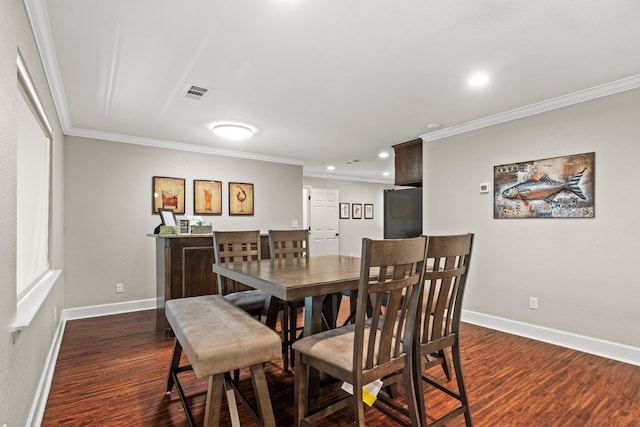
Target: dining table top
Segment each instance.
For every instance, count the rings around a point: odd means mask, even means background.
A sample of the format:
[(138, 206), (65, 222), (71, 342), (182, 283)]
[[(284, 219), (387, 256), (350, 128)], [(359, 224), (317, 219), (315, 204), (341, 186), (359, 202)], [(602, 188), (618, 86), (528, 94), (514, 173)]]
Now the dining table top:
[(286, 301), (309, 297), (313, 297), (357, 289), (360, 276), (361, 259), (357, 257), (340, 255), (327, 255), (321, 256), (249, 261), (237, 263), (227, 263), (213, 264), (213, 272), (266, 292), (273, 296)]

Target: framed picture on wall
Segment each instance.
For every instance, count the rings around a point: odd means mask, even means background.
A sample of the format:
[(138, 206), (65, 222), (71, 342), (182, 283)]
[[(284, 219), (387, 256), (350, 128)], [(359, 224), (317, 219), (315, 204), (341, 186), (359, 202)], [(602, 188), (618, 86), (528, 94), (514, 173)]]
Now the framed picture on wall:
[(367, 219), (373, 219), (374, 217), (374, 205), (372, 204), (365, 204), (364, 207), (364, 218)]
[(340, 211), (339, 218), (342, 219), (349, 219), (350, 217), (350, 208), (349, 203), (340, 203), (339, 205)]
[(178, 214), (184, 214), (185, 210), (185, 179), (181, 178), (164, 177), (160, 176), (154, 176), (152, 179), (152, 213), (158, 213), (160, 209), (169, 209)]
[(595, 218), (595, 152), (564, 156), (519, 162), (494, 166), (494, 219), (529, 218), (573, 218)]
[(249, 183), (229, 182), (229, 215), (254, 215), (254, 185)]
[(362, 204), (358, 204), (354, 203), (353, 205), (352, 203), (352, 218), (355, 219), (361, 219), (362, 217)]
[(194, 180), (194, 191), (193, 195), (194, 199), (194, 215), (222, 215), (222, 181), (198, 180)]

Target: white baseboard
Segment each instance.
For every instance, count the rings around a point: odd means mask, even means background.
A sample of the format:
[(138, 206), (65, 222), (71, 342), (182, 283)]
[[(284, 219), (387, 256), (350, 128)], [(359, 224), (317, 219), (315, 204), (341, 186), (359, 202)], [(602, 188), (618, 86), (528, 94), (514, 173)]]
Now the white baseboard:
[(52, 343), (47, 358), (29, 415), (26, 425), (28, 427), (40, 427), (45, 410), (57, 359), (64, 332), (65, 322), (61, 316), (56, 329)]
[(67, 321), (71, 320), (146, 310), (152, 309), (156, 309), (156, 298), (152, 299), (133, 301), (68, 309), (64, 310), (60, 318), (45, 365), (29, 416), (26, 426), (33, 427), (40, 427), (46, 406), (57, 359)]
[(125, 313), (145, 310), (156, 309), (156, 298), (150, 299), (100, 305), (65, 309), (63, 313), (64, 320), (71, 320), (102, 316)]
[(581, 335), (498, 317), (472, 311), (462, 310), (462, 321), (496, 330), (556, 345), (584, 352), (635, 365), (640, 367), (640, 348)]

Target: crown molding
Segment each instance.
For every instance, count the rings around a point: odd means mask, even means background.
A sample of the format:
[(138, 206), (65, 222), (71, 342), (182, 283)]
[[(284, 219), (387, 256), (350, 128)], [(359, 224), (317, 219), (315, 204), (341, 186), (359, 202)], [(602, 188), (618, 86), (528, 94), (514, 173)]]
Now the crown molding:
[(304, 171), (303, 168), (303, 176), (305, 177), (332, 180), (346, 181), (365, 182), (379, 184), (389, 185), (394, 186), (393, 180), (385, 179), (366, 178), (357, 176), (342, 175), (321, 173)]
[(305, 162), (304, 160), (292, 158), (272, 156), (254, 153), (214, 148), (200, 145), (148, 138), (80, 128), (70, 128), (65, 133), (65, 135), (81, 137), (125, 143), (139, 145), (177, 150), (236, 158), (302, 166)]
[(594, 87), (550, 99), (486, 117), (419, 136), (424, 142), (429, 142), (506, 122), (561, 108), (614, 94), (638, 88), (640, 87), (640, 74)]
[(24, 2), (28, 17), (35, 39), (37, 47), (42, 63), (47, 81), (51, 92), (56, 110), (63, 132), (71, 127), (71, 122), (66, 98), (62, 84), (62, 80), (57, 61), (50, 28), (45, 0), (24, 0)]

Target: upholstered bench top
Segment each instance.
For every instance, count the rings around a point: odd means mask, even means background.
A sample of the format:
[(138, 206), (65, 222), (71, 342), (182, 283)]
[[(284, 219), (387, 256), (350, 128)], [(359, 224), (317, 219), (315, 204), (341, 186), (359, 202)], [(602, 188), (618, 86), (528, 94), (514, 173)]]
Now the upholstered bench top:
[(176, 338), (184, 350), (197, 377), (202, 378), (261, 363), (281, 357), (281, 339), (277, 333), (229, 302), (224, 297), (217, 295), (202, 296), (168, 300), (165, 305), (165, 314)]

